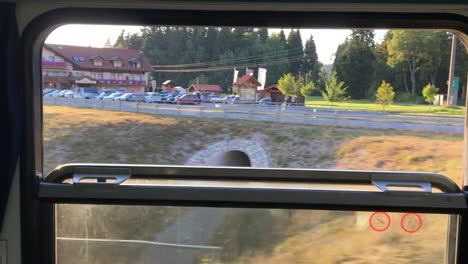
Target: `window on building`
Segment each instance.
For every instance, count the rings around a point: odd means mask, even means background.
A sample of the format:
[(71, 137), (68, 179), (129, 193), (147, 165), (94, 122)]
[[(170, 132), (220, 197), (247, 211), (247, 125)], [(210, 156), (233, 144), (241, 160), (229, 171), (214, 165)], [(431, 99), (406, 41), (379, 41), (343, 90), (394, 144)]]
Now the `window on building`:
[(75, 62), (83, 62), (84, 61), (84, 57), (80, 56), (74, 56), (72, 57)]
[(103, 64), (103, 60), (101, 59), (97, 58), (93, 60), (93, 65), (96, 66), (102, 66)]
[(139, 74), (135, 74), (135, 80), (140, 81), (141, 79), (140, 75)]
[(53, 56), (48, 56), (47, 61), (50, 62), (55, 62), (55, 57)]
[(113, 66), (116, 67), (122, 67), (122, 61), (118, 60), (114, 60), (116, 61), (113, 61)]
[(110, 78), (111, 80), (115, 80), (115, 74), (114, 73), (110, 73)]
[(97, 75), (97, 79), (101, 80), (105, 78), (103, 78), (103, 73), (98, 73)]
[(133, 74), (129, 74), (128, 78), (130, 79), (128, 80), (134, 80), (134, 75)]

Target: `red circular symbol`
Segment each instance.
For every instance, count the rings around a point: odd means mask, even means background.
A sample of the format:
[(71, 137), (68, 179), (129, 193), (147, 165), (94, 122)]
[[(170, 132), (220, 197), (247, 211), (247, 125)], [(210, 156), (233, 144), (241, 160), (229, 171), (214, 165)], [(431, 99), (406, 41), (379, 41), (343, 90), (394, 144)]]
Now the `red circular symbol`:
[(375, 212), (370, 216), (369, 220), (369, 224), (371, 228), (375, 231), (380, 232), (382, 232), (388, 229), (390, 225), (391, 221), (391, 219), (388, 213), (382, 212)]
[(419, 231), (422, 227), (423, 223), (422, 217), (419, 214), (415, 213), (405, 213), (401, 219), (400, 225), (403, 230), (408, 233), (415, 233)]

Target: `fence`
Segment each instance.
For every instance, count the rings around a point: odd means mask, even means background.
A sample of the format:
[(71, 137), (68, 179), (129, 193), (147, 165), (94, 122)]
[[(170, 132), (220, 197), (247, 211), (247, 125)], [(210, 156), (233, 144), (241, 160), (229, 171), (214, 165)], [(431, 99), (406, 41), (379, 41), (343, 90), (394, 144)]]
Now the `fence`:
[(238, 119), (243, 120), (306, 124), (329, 126), (360, 127), (367, 128), (412, 130), (463, 133), (463, 119), (452, 119), (431, 117), (431, 118), (411, 116), (395, 116), (379, 113), (363, 112), (341, 111), (334, 111), (327, 109), (317, 109), (301, 106), (268, 105), (252, 104), (213, 104), (189, 105), (138, 103), (132, 102), (98, 100), (77, 98), (49, 97), (44, 97), (42, 102), (46, 105), (55, 105), (86, 108), (143, 113), (161, 115), (190, 116), (195, 117), (206, 118)]

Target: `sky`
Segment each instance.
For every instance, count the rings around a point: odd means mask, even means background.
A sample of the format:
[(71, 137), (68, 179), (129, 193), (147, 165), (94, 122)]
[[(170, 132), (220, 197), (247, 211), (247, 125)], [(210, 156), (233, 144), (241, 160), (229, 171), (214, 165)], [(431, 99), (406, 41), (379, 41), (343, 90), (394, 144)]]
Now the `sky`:
[[(129, 33), (135, 33), (140, 32), (140, 26), (99, 25), (78, 25), (72, 24), (59, 27), (50, 34), (46, 40), (46, 43), (68, 45), (99, 47), (103, 47), (108, 39), (113, 44), (122, 30), (122, 29)], [(300, 32), (304, 43), (309, 38), (311, 33), (313, 35), (317, 50), (319, 60), (325, 64), (331, 64), (334, 59), (334, 54), (338, 45), (344, 41), (350, 32), (350, 30), (340, 29), (301, 29)], [(381, 42), (386, 31), (387, 30), (376, 30), (376, 42)], [(270, 29), (269, 32), (279, 32), (279, 29)], [(284, 30), (287, 35), (289, 30)]]

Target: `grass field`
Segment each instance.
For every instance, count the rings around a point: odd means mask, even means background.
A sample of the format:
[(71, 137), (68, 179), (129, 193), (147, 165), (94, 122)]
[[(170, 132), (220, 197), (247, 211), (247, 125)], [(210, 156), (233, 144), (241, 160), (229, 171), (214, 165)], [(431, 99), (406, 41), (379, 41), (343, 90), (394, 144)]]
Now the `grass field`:
[[(132, 163), (182, 165), (197, 151), (212, 143), (235, 138), (254, 139), (262, 143), (273, 162), (272, 167), (322, 168), (429, 171), (444, 174), (460, 184), (462, 172), (462, 135), (440, 133), (340, 128), (259, 122), (148, 115), (144, 114), (53, 106), (44, 106), (44, 167), (46, 172), (63, 163), (78, 162)], [(280, 239), (268, 250), (252, 249), (249, 253), (244, 252), (229, 263), (430, 263), (444, 256), (446, 217), (442, 215), (424, 215), (424, 227), (418, 234), (410, 235), (403, 232), (398, 226), (399, 214), (391, 214), (396, 223), (386, 234), (370, 231), (367, 225), (360, 227), (356, 225), (356, 215), (352, 212), (310, 211), (296, 210), (281, 231), (286, 235)], [(138, 232), (144, 235), (145, 226), (138, 226)], [(138, 218), (134, 214), (130, 220), (138, 224)], [(118, 220), (116, 226), (125, 225), (123, 220)]]
[(449, 107), (441, 106), (419, 105), (405, 104), (395, 104), (387, 106), (383, 109), (381, 105), (369, 100), (349, 100), (342, 102), (335, 102), (330, 104), (321, 97), (317, 96), (307, 98), (306, 102), (306, 106), (316, 108), (329, 108), (339, 110), (371, 111), (375, 112), (379, 112), (383, 111), (395, 114), (410, 115), (440, 116), (457, 117), (463, 117), (465, 114), (465, 107), (459, 106), (453, 106)]

